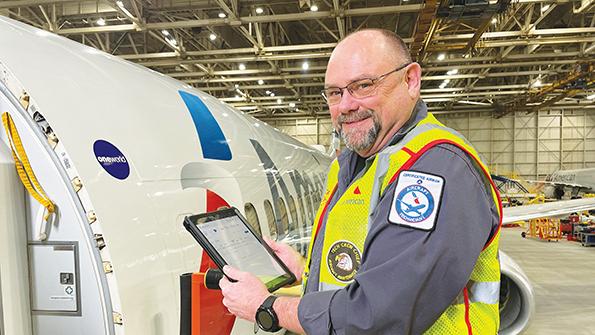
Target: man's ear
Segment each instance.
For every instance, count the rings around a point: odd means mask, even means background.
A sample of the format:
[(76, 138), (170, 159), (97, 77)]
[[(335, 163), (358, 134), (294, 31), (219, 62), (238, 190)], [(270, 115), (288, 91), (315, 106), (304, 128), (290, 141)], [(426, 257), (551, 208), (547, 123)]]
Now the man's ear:
[(414, 62), (408, 66), (407, 71), (405, 75), (405, 79), (408, 89), (409, 94), (412, 99), (416, 99), (420, 96), (421, 82), (421, 67), (418, 63)]

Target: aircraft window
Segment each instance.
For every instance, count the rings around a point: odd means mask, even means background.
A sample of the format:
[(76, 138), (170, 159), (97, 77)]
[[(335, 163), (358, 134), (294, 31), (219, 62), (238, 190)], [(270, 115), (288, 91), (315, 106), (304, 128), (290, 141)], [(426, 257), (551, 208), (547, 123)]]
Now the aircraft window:
[(277, 203), (279, 207), (279, 210), (281, 218), (280, 219), (282, 226), (283, 231), (279, 233), (281, 234), (279, 235), (285, 235), (288, 233), (289, 225), (289, 220), (287, 211), (287, 207), (285, 206), (285, 202), (282, 197), (277, 198)]
[(302, 218), (302, 225), (303, 229), (306, 229), (308, 224), (308, 220), (306, 216), (306, 214), (303, 203), (303, 199), (302, 199), (301, 195), (298, 195), (298, 204)]
[(307, 211), (309, 213), (313, 213), (313, 209), (311, 196), (309, 192), (307, 193), (306, 194), (305, 199)]
[(295, 204), (294, 198), (290, 195), (288, 199), (288, 203), (292, 220), (290, 228), (290, 232), (295, 230), (297, 234), (298, 221), (298, 217), (297, 210)]
[(265, 213), (267, 217), (268, 226), (269, 228), (269, 232), (271, 239), (276, 240), (277, 238), (277, 231), (273, 209), (271, 203), (267, 200), (265, 200), (264, 203)]
[(249, 224), (259, 236), (262, 236), (262, 232), (260, 226), (258, 215), (254, 207), (251, 203), (246, 203), (244, 207), (245, 211), (245, 215)]

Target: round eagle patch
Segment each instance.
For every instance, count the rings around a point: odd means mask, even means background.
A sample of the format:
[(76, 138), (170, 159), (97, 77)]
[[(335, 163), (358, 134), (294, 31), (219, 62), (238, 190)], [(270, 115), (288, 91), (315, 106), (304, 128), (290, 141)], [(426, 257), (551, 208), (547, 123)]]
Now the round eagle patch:
[(352, 280), (360, 266), (361, 262), (361, 254), (357, 247), (352, 243), (348, 241), (336, 241), (330, 248), (327, 257), (327, 264), (330, 272), (336, 280), (343, 282), (348, 282)]

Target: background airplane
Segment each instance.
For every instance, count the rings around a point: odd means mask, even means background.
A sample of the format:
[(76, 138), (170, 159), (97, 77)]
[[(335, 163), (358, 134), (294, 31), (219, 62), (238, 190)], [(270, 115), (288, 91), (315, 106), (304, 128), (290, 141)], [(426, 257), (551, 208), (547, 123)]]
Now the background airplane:
[[(0, 333), (29, 335), (80, 334), (144, 334), (167, 335), (178, 333), (180, 313), (179, 274), (206, 270), (210, 262), (181, 224), (185, 215), (213, 210), (228, 205), (240, 208), (257, 231), (292, 244), (304, 254), (307, 247), (315, 212), (324, 190), (324, 180), (330, 159), (319, 152), (187, 85), (163, 75), (69, 40), (0, 16), (0, 45), (7, 46), (0, 49), (0, 112), (14, 127), (11, 139), (2, 129), (0, 139)], [(502, 253), (501, 334), (518, 334), (526, 327), (533, 312), (533, 295), (530, 283), (515, 262)], [(201, 309), (201, 334), (249, 334), (254, 326), (228, 315), (214, 292), (212, 304)], [(27, 154), (31, 169), (23, 174), (33, 185), (26, 192), (14, 171), (14, 159), (10, 144), (15, 142), (17, 132), (23, 143), (14, 150), (22, 162)], [(36, 180), (44, 191), (36, 200), (33, 196)], [(46, 198), (56, 205), (47, 223), (45, 217), (52, 209)]]
[(501, 193), (502, 197), (515, 198), (534, 198), (541, 193), (548, 199), (558, 199), (567, 198), (572, 199), (577, 198), (587, 193), (595, 193), (595, 168), (584, 168), (586, 169), (564, 170), (559, 170), (547, 176), (545, 180), (541, 181), (512, 179), (505, 176), (491, 175), (500, 190), (504, 189), (506, 193)]
[(570, 197), (574, 197), (578, 196), (580, 192), (587, 193), (595, 193), (595, 168), (586, 168), (584, 169), (564, 170), (560, 170), (553, 173), (546, 178), (544, 189), (544, 192), (547, 197), (560, 199), (569, 193)]

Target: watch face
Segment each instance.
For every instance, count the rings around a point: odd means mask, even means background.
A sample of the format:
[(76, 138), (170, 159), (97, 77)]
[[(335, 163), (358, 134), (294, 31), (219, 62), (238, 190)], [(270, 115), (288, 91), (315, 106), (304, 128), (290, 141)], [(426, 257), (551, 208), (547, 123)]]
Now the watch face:
[(267, 312), (265, 311), (261, 311), (258, 315), (258, 322), (260, 326), (263, 330), (267, 330), (272, 328), (273, 324), (273, 319), (271, 315)]

